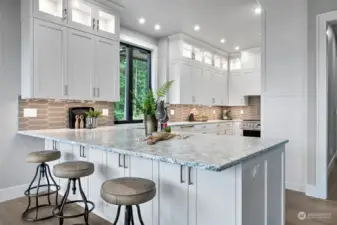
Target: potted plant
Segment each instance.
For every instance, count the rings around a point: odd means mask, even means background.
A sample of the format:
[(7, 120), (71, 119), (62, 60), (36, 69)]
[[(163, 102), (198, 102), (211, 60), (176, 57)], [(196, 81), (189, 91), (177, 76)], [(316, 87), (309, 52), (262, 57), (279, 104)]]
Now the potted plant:
[(97, 128), (98, 124), (98, 118), (102, 116), (102, 112), (101, 112), (97, 110), (93, 110), (91, 109), (87, 112), (85, 112), (86, 118), (86, 128), (92, 129), (93, 128)]
[(157, 89), (156, 95), (157, 99), (156, 100), (155, 95), (152, 89), (148, 90), (146, 97), (143, 102), (136, 98), (137, 97), (133, 94), (132, 94), (134, 102), (136, 106), (137, 113), (141, 112), (144, 116), (144, 120), (145, 130), (146, 135), (151, 135), (152, 133), (157, 131), (158, 127), (158, 122), (155, 116), (156, 112), (156, 109), (161, 97), (165, 97), (167, 93), (172, 85), (174, 81), (172, 80), (166, 82)]

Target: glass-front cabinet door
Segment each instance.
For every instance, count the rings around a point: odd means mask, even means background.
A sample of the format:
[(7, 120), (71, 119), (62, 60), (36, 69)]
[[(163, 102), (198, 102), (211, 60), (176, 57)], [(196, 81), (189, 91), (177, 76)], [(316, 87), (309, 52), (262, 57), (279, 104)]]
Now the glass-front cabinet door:
[(68, 25), (73, 28), (78, 29), (82, 31), (86, 31), (91, 33), (95, 32), (97, 23), (96, 24), (96, 20), (94, 17), (94, 9), (93, 5), (84, 0), (68, 0)]
[(118, 39), (117, 33), (118, 34), (119, 32), (119, 26), (117, 26), (118, 22), (118, 17), (113, 14), (108, 12), (101, 9), (97, 9), (95, 17), (97, 21), (96, 22), (97, 24), (96, 29), (99, 36), (104, 36), (108, 38)]
[(66, 23), (67, 17), (67, 7), (66, 0), (34, 0), (34, 16), (41, 19), (60, 24), (65, 23)]

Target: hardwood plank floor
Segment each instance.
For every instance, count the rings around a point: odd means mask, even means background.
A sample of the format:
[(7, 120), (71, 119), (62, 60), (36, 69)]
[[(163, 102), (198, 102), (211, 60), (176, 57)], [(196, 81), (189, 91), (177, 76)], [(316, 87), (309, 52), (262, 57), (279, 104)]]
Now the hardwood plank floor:
[[(308, 197), (301, 193), (291, 191), (287, 191), (286, 196), (286, 225), (337, 225), (337, 165), (331, 175), (329, 182), (329, 200), (325, 201)], [(58, 220), (54, 218), (50, 220), (33, 223), (21, 221), (21, 215), (27, 205), (27, 197), (23, 197), (2, 203), (0, 203), (0, 225), (25, 225), (29, 224), (46, 225), (58, 225)], [(90, 225), (112, 225), (109, 222), (91, 213), (89, 218), (90, 222)], [(64, 225), (77, 224), (83, 224), (83, 217), (65, 220)], [(66, 209), (70, 213), (77, 213), (83, 210), (80, 206), (71, 206)], [(298, 214), (301, 212), (305, 212), (306, 218), (299, 219)], [(50, 213), (50, 209), (45, 211), (41, 213)]]

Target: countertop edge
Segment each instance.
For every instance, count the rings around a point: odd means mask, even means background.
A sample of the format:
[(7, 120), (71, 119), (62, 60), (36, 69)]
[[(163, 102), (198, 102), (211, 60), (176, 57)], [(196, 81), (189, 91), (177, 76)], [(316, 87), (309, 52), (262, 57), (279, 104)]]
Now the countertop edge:
[(147, 159), (159, 161), (174, 164), (178, 164), (184, 166), (202, 169), (216, 172), (220, 172), (225, 170), (238, 164), (243, 163), (247, 161), (255, 158), (262, 154), (264, 154), (280, 146), (289, 142), (288, 140), (281, 141), (280, 143), (276, 144), (252, 154), (230, 162), (226, 164), (222, 165), (206, 164), (198, 162), (192, 162), (186, 161), (170, 158), (152, 155), (144, 153), (137, 154), (137, 153), (126, 150), (116, 149), (118, 148), (109, 147), (102, 145), (96, 145), (75, 141), (63, 139), (59, 139), (36, 134), (27, 134), (26, 131), (18, 131), (17, 133), (20, 135), (49, 140), (56, 141), (67, 144), (78, 145), (95, 149), (98, 149), (110, 152), (119, 153), (142, 158)]

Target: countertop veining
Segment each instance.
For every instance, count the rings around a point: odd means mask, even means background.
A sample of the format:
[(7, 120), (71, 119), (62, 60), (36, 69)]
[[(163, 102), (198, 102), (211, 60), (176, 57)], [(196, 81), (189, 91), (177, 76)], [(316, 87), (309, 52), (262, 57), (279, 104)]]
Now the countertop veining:
[(193, 134), (187, 139), (181, 139), (175, 138), (171, 140), (157, 143), (151, 146), (143, 141), (138, 141), (137, 139), (144, 137), (144, 130), (140, 129), (135, 126), (130, 125), (128, 126), (123, 126), (103, 127), (91, 130), (79, 130), (63, 129), (22, 131), (17, 132), (22, 135), (57, 141), (63, 143), (76, 144), (95, 149), (99, 149), (123, 154), (155, 160), (208, 170), (217, 171), (221, 171), (271, 150), (275, 147), (287, 143), (287, 140), (268, 139), (248, 137), (205, 134)]

